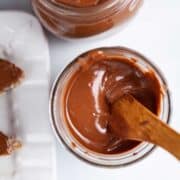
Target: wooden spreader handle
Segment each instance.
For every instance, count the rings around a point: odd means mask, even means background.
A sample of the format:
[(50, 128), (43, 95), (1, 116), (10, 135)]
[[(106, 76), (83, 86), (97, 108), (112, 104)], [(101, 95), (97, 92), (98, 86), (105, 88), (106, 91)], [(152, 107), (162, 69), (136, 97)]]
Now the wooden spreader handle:
[[(118, 134), (122, 139), (122, 137), (128, 139), (134, 139), (142, 141), (145, 141), (158, 145), (168, 151), (178, 159), (180, 160), (180, 134), (171, 128), (166, 124), (159, 119), (156, 115), (151, 112), (134, 98), (133, 97), (129, 95), (125, 95), (113, 104), (112, 108), (112, 112), (117, 118), (109, 124), (116, 134)], [(119, 116), (119, 121), (117, 120), (118, 118)]]

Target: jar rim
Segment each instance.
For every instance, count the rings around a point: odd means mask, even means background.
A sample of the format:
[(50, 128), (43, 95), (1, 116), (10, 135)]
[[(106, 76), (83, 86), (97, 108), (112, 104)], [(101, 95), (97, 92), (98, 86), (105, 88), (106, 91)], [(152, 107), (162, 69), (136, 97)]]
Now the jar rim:
[[(66, 67), (58, 76), (54, 84), (52, 89), (50, 98), (49, 109), (51, 117), (51, 124), (57, 138), (59, 140), (65, 145), (65, 147), (82, 160), (92, 164), (95, 165), (107, 167), (114, 167), (127, 165), (142, 159), (146, 156), (153, 150), (155, 146), (151, 144), (144, 142), (141, 143), (141, 144), (134, 148), (128, 151), (132, 151), (130, 155), (125, 151), (125, 153), (116, 154), (112, 155), (101, 154), (105, 157), (106, 160), (102, 159), (99, 159), (103, 162), (94, 162), (94, 158), (90, 159), (83, 157), (71, 147), (67, 143), (66, 141), (60, 132), (56, 121), (57, 121), (54, 110), (56, 96), (60, 83), (59, 83), (65, 72), (76, 63), (77, 59), (87, 53), (96, 50), (119, 50), (127, 52), (134, 55), (138, 57), (147, 63), (155, 72), (157, 77), (161, 80), (163, 87), (165, 84), (166, 88), (165, 91), (167, 98), (167, 105), (166, 103), (167, 113), (165, 123), (169, 123), (171, 111), (171, 106), (170, 95), (169, 90), (168, 90), (166, 81), (163, 75), (157, 67), (147, 58), (141, 54), (131, 49), (124, 47), (102, 47), (104, 48), (99, 48), (90, 50), (82, 54), (81, 54), (76, 58), (68, 65)], [(116, 157), (121, 155), (122, 160), (127, 157), (128, 159), (128, 156), (132, 156), (132, 153), (135, 153), (134, 152), (138, 154), (133, 155), (136, 156), (132, 161), (121, 164), (106, 164), (105, 162), (111, 159), (106, 158), (109, 156), (113, 157), (117, 158)], [(85, 156), (89, 156), (91, 154), (87, 153), (89, 154)], [(117, 159), (114, 159), (115, 162), (116, 160)]]
[[(103, 15), (104, 17), (105, 11), (107, 15), (105, 16), (110, 16), (110, 14), (113, 14), (122, 10), (127, 7), (130, 3), (134, 1), (135, 0), (112, 0), (114, 1), (108, 0), (108, 1), (103, 3), (96, 6), (86, 7), (81, 8), (77, 7), (70, 6), (62, 3), (59, 5), (58, 5), (50, 0), (39, 0), (45, 7), (52, 11), (56, 12), (57, 14), (70, 16), (71, 18), (90, 17), (92, 18), (93, 16), (97, 18), (98, 16), (102, 17)], [(35, 1), (37, 0), (33, 0)]]

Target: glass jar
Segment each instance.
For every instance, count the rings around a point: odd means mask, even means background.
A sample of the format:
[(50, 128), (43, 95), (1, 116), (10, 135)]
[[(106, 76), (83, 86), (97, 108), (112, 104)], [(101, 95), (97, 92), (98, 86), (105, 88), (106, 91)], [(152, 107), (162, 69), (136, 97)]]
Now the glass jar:
[(36, 14), (39, 18), (42, 23), (47, 29), (58, 37), (71, 38), (82, 38), (87, 37), (101, 33), (114, 27), (117, 25), (121, 25), (134, 15), (140, 6), (140, 5), (143, 0), (104, 0), (106, 1), (95, 6), (85, 7), (76, 7), (70, 6), (60, 3), (59, 4), (55, 3), (51, 0), (32, 0), (33, 7)]
[[(79, 67), (78, 59), (82, 56), (81, 55), (72, 62), (67, 66), (63, 72), (61, 72), (54, 84), (51, 94), (50, 101), (50, 105), (51, 123), (57, 137), (65, 146), (69, 150), (78, 157), (86, 161), (98, 165), (111, 167), (109, 166), (120, 166), (129, 164), (141, 159), (150, 153), (155, 146), (144, 141), (134, 148), (126, 152), (118, 154), (103, 154), (94, 152), (88, 149), (82, 145), (76, 140), (68, 129), (67, 124), (63, 116), (63, 101), (64, 93), (68, 83), (68, 79), (70, 79)], [(103, 52), (107, 57), (118, 56), (122, 57), (123, 56), (127, 57), (131, 61), (135, 60), (137, 65), (144, 71), (148, 70), (153, 71), (157, 78), (159, 82), (161, 89), (161, 97), (159, 114), (159, 118), (166, 123), (170, 122), (169, 121), (170, 113), (170, 98), (169, 93), (166, 82), (163, 76), (156, 66), (149, 61), (146, 57), (135, 51), (127, 48), (121, 47), (111, 47), (107, 48), (99, 48), (94, 50), (104, 51)], [(88, 51), (87, 53), (92, 52)], [(83, 56), (86, 54), (85, 52)]]

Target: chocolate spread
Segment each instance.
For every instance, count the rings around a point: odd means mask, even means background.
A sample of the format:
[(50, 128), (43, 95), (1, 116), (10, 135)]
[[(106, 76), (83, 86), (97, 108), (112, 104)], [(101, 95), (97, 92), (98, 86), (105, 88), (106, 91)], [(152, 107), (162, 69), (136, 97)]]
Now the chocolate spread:
[(23, 72), (20, 68), (16, 67), (15, 65), (8, 61), (0, 59), (0, 93), (9, 89), (10, 88), (11, 88), (18, 84), (23, 77), (24, 73)]
[[(78, 38), (88, 37), (99, 34), (119, 25), (121, 25), (135, 15), (137, 11), (140, 7), (143, 1), (144, 0), (125, 0), (121, 1), (121, 0), (114, 2), (110, 0), (55, 0), (51, 0), (53, 6), (51, 7), (43, 1), (39, 0), (33, 0), (33, 6), (37, 15), (45, 27), (54, 34), (59, 37)], [(67, 7), (62, 6), (62, 3), (67, 5)], [(79, 8), (74, 8), (74, 6), (77, 7)]]
[(3, 155), (8, 154), (8, 142), (7, 144), (8, 140), (8, 137), (4, 135), (4, 134), (0, 132), (0, 155)]
[[(24, 72), (19, 68), (15, 66), (15, 65), (8, 61), (0, 59), (0, 93), (5, 91), (11, 88), (12, 88), (18, 84), (23, 77), (24, 76)], [(17, 141), (13, 139), (9, 138), (1, 132), (0, 133), (0, 155), (5, 155), (9, 154), (14, 150), (20, 147), (21, 146), (20, 142)]]
[(101, 0), (50, 0), (56, 3), (63, 3), (71, 6), (80, 7), (87, 7), (96, 5), (100, 3), (100, 1), (103, 1)]
[(0, 133), (0, 156), (2, 155), (6, 155), (10, 154), (15, 150), (21, 147), (21, 143), (19, 141), (15, 140), (12, 138), (10, 138), (1, 132)]
[(129, 150), (137, 146), (141, 142), (130, 140), (124, 140), (116, 136), (107, 124), (113, 119), (113, 114), (111, 114), (111, 104), (121, 96), (125, 94), (130, 94), (155, 114), (158, 114), (160, 101), (160, 84), (156, 77), (152, 71), (145, 72), (136, 64), (135, 60), (130, 60), (126, 57), (110, 57), (106, 56), (100, 51), (94, 51), (78, 59), (80, 67), (72, 76), (68, 82), (65, 92), (64, 101), (64, 112), (65, 120), (72, 135), (83, 145), (90, 150), (100, 153), (106, 154), (121, 153)]

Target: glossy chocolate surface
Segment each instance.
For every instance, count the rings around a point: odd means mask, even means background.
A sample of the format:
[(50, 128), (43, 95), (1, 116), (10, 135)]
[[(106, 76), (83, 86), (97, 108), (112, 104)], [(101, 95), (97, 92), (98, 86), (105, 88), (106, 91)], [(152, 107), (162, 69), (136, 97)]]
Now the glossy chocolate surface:
[(50, 0), (52, 1), (58, 4), (58, 3), (62, 3), (70, 6), (80, 7), (83, 8), (81, 7), (86, 7), (95, 6), (105, 1), (108, 1), (106, 0)]
[(100, 153), (108, 154), (121, 153), (129, 150), (137, 146), (141, 142), (130, 140), (123, 140), (115, 135), (108, 125), (113, 118), (113, 114), (111, 114), (111, 104), (124, 94), (130, 94), (155, 114), (158, 114), (160, 101), (160, 84), (156, 77), (152, 71), (145, 72), (137, 66), (135, 60), (130, 60), (125, 57), (107, 57), (100, 51), (95, 51), (78, 58), (79, 68), (68, 81), (64, 98), (64, 109), (65, 119), (72, 135), (83, 145), (90, 150)]

